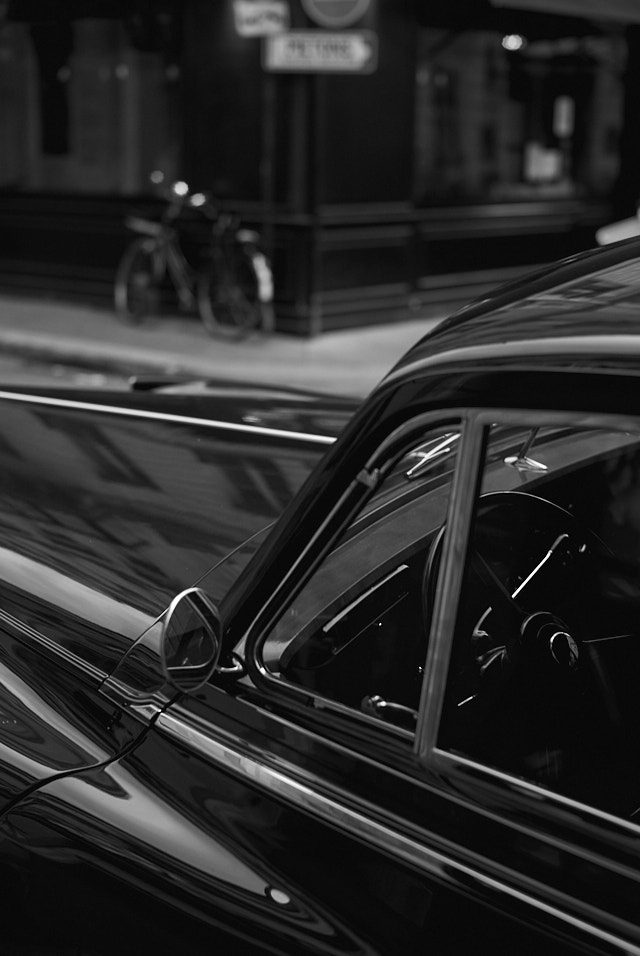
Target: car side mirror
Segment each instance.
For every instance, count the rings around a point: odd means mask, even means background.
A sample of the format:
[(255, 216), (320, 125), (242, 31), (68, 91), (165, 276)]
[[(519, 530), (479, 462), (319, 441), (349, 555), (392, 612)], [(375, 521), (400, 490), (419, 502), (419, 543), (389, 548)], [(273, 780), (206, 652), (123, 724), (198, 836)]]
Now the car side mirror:
[(221, 629), (217, 608), (200, 588), (189, 588), (175, 597), (164, 614), (153, 623), (128, 651), (115, 669), (102, 685), (102, 693), (119, 704), (144, 705), (150, 703), (162, 705), (177, 692), (192, 693), (205, 684), (216, 668), (221, 650)]
[(209, 679), (217, 664), (221, 647), (219, 618), (215, 606), (201, 589), (191, 588), (176, 596), (168, 609), (162, 629), (160, 650), (162, 668), (169, 684), (181, 691), (187, 693), (195, 691)]

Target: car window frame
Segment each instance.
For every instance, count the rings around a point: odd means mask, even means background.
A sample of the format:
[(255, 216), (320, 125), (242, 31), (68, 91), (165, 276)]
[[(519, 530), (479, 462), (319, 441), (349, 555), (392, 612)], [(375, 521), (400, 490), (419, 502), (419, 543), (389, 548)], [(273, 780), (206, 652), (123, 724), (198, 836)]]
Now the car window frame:
[[(408, 452), (418, 445), (425, 432), (440, 429), (444, 432), (455, 430), (459, 432), (451, 490), (446, 508), (448, 516), (463, 446), (467, 409), (454, 407), (415, 414), (388, 433), (352, 479), (349, 489), (360, 483), (361, 495), (356, 508), (351, 510), (337, 526), (333, 519), (343, 508), (344, 494), (334, 505), (320, 529), (311, 532), (308, 541), (287, 573), (286, 580), (291, 586), (279, 592), (275, 609), (269, 602), (236, 647), (247, 655), (251, 679), (265, 697), (307, 705), (312, 701), (316, 712), (343, 717), (352, 725), (356, 723), (408, 743), (414, 752), (417, 734), (332, 700), (303, 687), (286, 682), (273, 675), (265, 665), (260, 652), (276, 621), (297, 597), (354, 519), (364, 511), (386, 477)], [(427, 643), (431, 642), (432, 624)]]
[(612, 814), (471, 758), (442, 749), (438, 743), (455, 628), (475, 507), (483, 475), (484, 454), (491, 425), (513, 424), (528, 427), (553, 425), (640, 432), (640, 415), (553, 410), (489, 408), (468, 409), (460, 447), (458, 467), (449, 505), (449, 516), (444, 533), (442, 558), (438, 576), (438, 586), (430, 635), (415, 743), (416, 756), (421, 767), (462, 791), (483, 792), (491, 803), (495, 798), (515, 811), (523, 810), (548, 823), (562, 817), (563, 823), (571, 822), (582, 833), (591, 832), (594, 820), (602, 831), (638, 835), (640, 824)]

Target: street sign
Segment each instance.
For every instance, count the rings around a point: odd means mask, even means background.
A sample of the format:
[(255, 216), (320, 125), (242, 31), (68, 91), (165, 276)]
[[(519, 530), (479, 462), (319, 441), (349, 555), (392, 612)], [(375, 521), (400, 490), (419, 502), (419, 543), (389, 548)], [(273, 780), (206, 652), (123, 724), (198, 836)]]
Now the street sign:
[(354, 32), (330, 32), (309, 30), (311, 31), (293, 31), (272, 36), (265, 38), (263, 49), (263, 65), (265, 70), (276, 72), (315, 72), (360, 74), (373, 72), (377, 68), (378, 38), (374, 32), (366, 30)]
[(309, 18), (315, 23), (323, 27), (336, 29), (350, 26), (363, 16), (370, 4), (370, 0), (302, 0), (303, 9)]
[(234, 0), (233, 6), (235, 27), (239, 36), (246, 37), (262, 37), (288, 30), (290, 18), (289, 3), (285, 0)]

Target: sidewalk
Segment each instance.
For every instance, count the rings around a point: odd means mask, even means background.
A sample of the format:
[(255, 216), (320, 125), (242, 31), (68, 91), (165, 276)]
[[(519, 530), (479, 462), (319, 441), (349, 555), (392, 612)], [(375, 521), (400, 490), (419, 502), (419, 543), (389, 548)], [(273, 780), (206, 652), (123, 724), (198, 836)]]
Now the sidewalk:
[(0, 301), (0, 351), (37, 359), (103, 370), (124, 370), (124, 374), (147, 373), (183, 374), (260, 384), (283, 385), (357, 396), (366, 395), (402, 354), (441, 319), (432, 317), (359, 329), (325, 333), (311, 340), (277, 333), (267, 339), (257, 336), (242, 342), (227, 342), (213, 339), (196, 318), (191, 316), (150, 318), (137, 328), (123, 325), (111, 311), (56, 301), (1, 296)]

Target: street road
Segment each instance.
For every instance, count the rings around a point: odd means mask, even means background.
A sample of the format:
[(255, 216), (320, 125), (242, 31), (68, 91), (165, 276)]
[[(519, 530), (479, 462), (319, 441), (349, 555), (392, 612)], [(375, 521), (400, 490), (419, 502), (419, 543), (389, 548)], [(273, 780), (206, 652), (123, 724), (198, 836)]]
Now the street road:
[(0, 388), (4, 385), (33, 387), (37, 385), (43, 385), (104, 386), (126, 386), (127, 378), (113, 373), (106, 373), (98, 369), (82, 368), (57, 362), (46, 362), (11, 354), (0, 354)]

